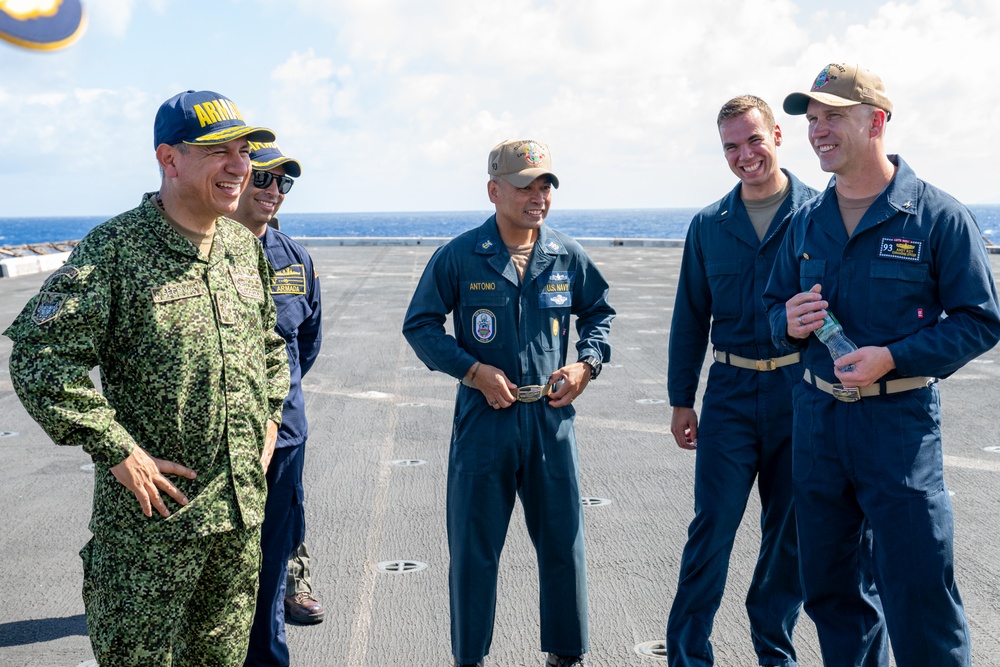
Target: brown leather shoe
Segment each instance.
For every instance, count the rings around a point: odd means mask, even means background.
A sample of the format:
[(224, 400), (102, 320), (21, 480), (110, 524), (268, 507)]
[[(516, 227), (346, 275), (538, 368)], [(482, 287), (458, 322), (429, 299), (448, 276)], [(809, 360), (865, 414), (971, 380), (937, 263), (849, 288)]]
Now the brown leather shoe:
[(317, 624), (323, 621), (325, 614), (325, 610), (321, 602), (307, 592), (301, 592), (294, 595), (285, 597), (284, 601), (285, 617), (299, 624)]

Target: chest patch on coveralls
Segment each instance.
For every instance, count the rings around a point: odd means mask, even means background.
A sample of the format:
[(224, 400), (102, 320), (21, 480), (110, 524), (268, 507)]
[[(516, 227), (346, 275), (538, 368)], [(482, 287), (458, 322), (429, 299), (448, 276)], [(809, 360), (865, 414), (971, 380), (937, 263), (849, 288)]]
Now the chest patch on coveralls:
[(294, 264), (275, 271), (274, 277), (270, 287), (270, 293), (273, 295), (306, 295), (306, 281), (305, 268), (303, 264)]
[(906, 260), (911, 261), (920, 261), (922, 252), (923, 241), (895, 238), (883, 237), (880, 244), (879, 253), (880, 257)]
[(496, 334), (496, 317), (492, 311), (485, 309), (479, 309), (473, 315), (473, 319), (472, 326), (473, 334), (477, 341), (481, 343), (488, 343), (492, 341)]
[(572, 305), (572, 287), (574, 280), (575, 272), (553, 272), (543, 281), (539, 282), (539, 295), (538, 306), (543, 309), (564, 307)]

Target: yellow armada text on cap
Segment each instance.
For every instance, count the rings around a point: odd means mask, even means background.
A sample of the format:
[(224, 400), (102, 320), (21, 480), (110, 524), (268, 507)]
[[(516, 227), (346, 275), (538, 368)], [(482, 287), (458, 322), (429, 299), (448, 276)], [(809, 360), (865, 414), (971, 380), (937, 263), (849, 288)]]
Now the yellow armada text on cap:
[(217, 100), (193, 105), (193, 109), (197, 116), (202, 127), (219, 122), (230, 120), (237, 120), (244, 121), (243, 117), (233, 103), (226, 99), (215, 99)]

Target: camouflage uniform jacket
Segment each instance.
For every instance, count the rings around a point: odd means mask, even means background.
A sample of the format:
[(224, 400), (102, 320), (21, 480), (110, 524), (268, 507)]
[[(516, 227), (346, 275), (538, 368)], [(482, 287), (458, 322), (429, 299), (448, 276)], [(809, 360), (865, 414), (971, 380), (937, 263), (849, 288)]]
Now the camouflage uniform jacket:
[[(4, 334), (14, 341), (9, 366), (14, 387), (25, 408), (58, 445), (81, 445), (96, 462), (93, 511), (90, 527), (94, 535), (115, 538), (140, 531), (168, 538), (188, 537), (261, 524), (267, 484), (259, 459), (268, 418), (280, 423), (282, 402), (289, 389), (289, 372), (284, 340), (275, 333), (275, 307), (267, 289), (272, 273), (257, 239), (241, 225), (226, 218), (218, 218), (213, 246), (207, 258), (163, 218), (147, 193), (139, 206), (94, 228), (78, 245), (64, 266), (51, 275)], [(179, 463), (196, 471), (197, 479), (170, 478), (191, 502), (182, 508), (161, 492), (172, 516), (145, 518), (133, 493), (113, 477), (109, 468), (123, 461), (137, 444), (154, 457)], [(99, 365), (103, 393), (95, 389), (88, 372)]]

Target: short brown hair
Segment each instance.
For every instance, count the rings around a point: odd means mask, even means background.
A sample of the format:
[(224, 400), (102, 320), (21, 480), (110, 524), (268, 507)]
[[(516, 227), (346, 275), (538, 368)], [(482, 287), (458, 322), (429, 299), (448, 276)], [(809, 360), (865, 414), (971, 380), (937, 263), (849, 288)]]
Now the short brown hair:
[(753, 109), (758, 109), (763, 119), (768, 126), (772, 128), (776, 125), (773, 113), (769, 105), (762, 99), (756, 96), (747, 94), (738, 96), (733, 98), (724, 104), (720, 110), (717, 119), (717, 123), (720, 128), (723, 121), (743, 115)]

